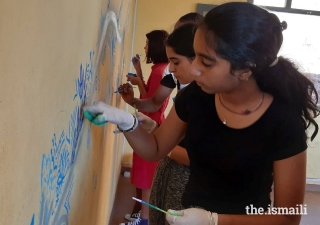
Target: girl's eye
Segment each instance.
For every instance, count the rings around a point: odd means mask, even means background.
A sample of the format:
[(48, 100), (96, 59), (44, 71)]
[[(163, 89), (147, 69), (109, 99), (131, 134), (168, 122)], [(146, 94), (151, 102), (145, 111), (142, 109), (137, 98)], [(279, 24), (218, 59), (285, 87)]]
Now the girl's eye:
[(202, 61), (202, 64), (206, 67), (211, 67), (212, 65), (213, 64), (208, 64)]
[(178, 63), (180, 62), (176, 62), (172, 64), (177, 65), (180, 64)]

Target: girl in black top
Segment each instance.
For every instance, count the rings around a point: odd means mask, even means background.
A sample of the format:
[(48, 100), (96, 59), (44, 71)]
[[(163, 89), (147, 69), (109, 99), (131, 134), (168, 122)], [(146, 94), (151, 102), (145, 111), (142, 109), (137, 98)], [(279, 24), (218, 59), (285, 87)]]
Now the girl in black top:
[[(184, 224), (202, 225), (206, 224), (233, 225), (296, 225), (300, 223), (301, 215), (282, 215), (273, 210), (276, 215), (247, 215), (250, 206), (269, 214), (271, 185), (274, 184), (274, 207), (293, 208), (303, 204), (306, 176), (306, 159), (307, 139), (306, 130), (312, 124), (315, 128), (309, 139), (313, 140), (318, 131), (318, 126), (314, 119), (319, 114), (316, 106), (318, 96), (313, 83), (299, 72), (287, 59), (277, 56), (283, 40), (282, 32), (287, 28), (286, 22), (280, 22), (277, 16), (261, 8), (248, 3), (233, 2), (221, 5), (209, 11), (196, 31), (194, 45), (196, 57), (191, 66), (190, 72), (196, 80), (178, 93), (174, 106), (163, 124), (153, 134), (148, 134), (140, 127), (135, 125), (133, 116), (113, 107), (102, 104), (98, 107), (91, 106), (88, 110), (97, 116), (98, 121), (108, 121), (118, 124), (120, 128), (133, 127), (134, 131), (124, 133), (127, 140), (134, 149), (138, 149), (137, 153), (149, 160), (157, 160), (163, 157), (185, 136), (187, 150), (190, 161), (190, 177), (183, 198), (183, 206), (188, 209), (177, 212), (183, 216), (167, 216), (168, 223), (177, 225)], [(121, 119), (112, 116), (116, 111)]]

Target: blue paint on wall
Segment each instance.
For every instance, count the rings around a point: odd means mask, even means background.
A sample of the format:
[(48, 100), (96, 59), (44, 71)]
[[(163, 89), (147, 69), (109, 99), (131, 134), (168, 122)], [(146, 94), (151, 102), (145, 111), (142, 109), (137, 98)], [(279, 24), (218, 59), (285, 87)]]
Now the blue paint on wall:
[(79, 144), (81, 140), (81, 130), (83, 125), (83, 121), (81, 113), (81, 106), (85, 104), (87, 97), (91, 95), (94, 83), (92, 73), (93, 50), (89, 55), (89, 62), (84, 67), (81, 63), (80, 67), (79, 78), (75, 80), (76, 86), (76, 92), (72, 100), (80, 101), (76, 105), (70, 117), (68, 131), (62, 130), (60, 135), (53, 133), (52, 144), (49, 155), (43, 154), (42, 159), (40, 180), (41, 194), (40, 208), (39, 221), (38, 225), (46, 225), (50, 224), (59, 225), (68, 224), (68, 216), (71, 208), (70, 203), (70, 197), (72, 193), (74, 178), (73, 172), (79, 149)]
[(33, 213), (32, 219), (30, 225), (34, 225), (34, 215)]
[[(42, 155), (42, 159), (40, 177), (40, 186), (41, 190), (40, 197), (40, 210), (38, 218), (38, 225), (67, 225), (69, 213), (72, 208), (70, 204), (74, 182), (74, 169), (76, 164), (79, 151), (79, 143), (81, 143), (84, 122), (81, 113), (81, 108), (88, 100), (92, 100), (93, 93), (100, 90), (99, 65), (93, 75), (93, 59), (94, 53), (92, 50), (89, 55), (89, 63), (79, 65), (79, 76), (75, 81), (75, 94), (69, 98), (76, 102), (75, 106), (68, 122), (68, 129), (53, 134), (50, 152)], [(106, 62), (107, 51), (109, 51), (110, 61), (108, 67), (110, 70), (111, 79), (108, 79), (106, 84), (106, 102), (110, 103), (112, 92), (112, 79), (115, 66), (116, 33), (117, 25), (113, 25), (108, 28), (106, 39), (100, 61), (104, 66)], [(106, 18), (106, 14), (101, 13), (100, 25), (97, 44), (98, 46), (102, 37), (102, 33)], [(86, 146), (90, 150), (91, 128), (87, 129)], [(121, 17), (123, 8), (123, 0), (122, 0), (117, 18), (118, 26), (121, 21)], [(93, 187), (96, 191), (98, 180), (98, 175), (93, 176)], [(117, 74), (116, 84), (120, 84), (122, 72)], [(35, 214), (33, 214), (30, 225), (35, 225)], [(127, 15), (124, 29), (127, 25), (129, 16)], [(124, 58), (123, 61), (120, 70), (122, 71), (124, 66)], [(110, 7), (110, 0), (108, 0), (108, 10)], [(125, 33), (123, 29), (123, 38)]]
[(102, 65), (105, 65), (106, 56), (107, 46), (105, 42), (103, 49), (101, 59)]

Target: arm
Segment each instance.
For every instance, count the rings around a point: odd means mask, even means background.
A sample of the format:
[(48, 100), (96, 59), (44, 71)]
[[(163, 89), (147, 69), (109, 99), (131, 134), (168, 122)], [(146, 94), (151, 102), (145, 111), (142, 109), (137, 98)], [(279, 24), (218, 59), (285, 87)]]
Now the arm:
[[(188, 155), (188, 154), (185, 148), (180, 146), (181, 145), (178, 145), (174, 147), (170, 154), (170, 158), (180, 164), (188, 166), (190, 165), (190, 161)], [(153, 120), (149, 117), (140, 112), (138, 112), (138, 121), (142, 122), (141, 123), (142, 128), (148, 132), (148, 133), (155, 132), (159, 127), (159, 125)]]
[(124, 89), (124, 92), (120, 93), (124, 101), (129, 104), (133, 106), (135, 104), (137, 109), (143, 112), (154, 112), (158, 110), (171, 93), (173, 89), (171, 88), (166, 87), (160, 84), (155, 92), (152, 97), (144, 99), (142, 99), (134, 98), (134, 95), (132, 90), (128, 84), (124, 84), (119, 87), (119, 89)]
[[(118, 130), (126, 131), (124, 134), (128, 142), (135, 151), (138, 154), (143, 158), (149, 161), (157, 161), (163, 158), (181, 141), (185, 134), (187, 124), (180, 119), (176, 113), (174, 106), (172, 108), (167, 118), (155, 132), (149, 133), (141, 126), (137, 122), (136, 116), (129, 113), (121, 109), (116, 108), (102, 102), (98, 102), (97, 104), (89, 105), (83, 107), (84, 116), (92, 123), (99, 126), (105, 125), (108, 122), (118, 125)], [(176, 129), (172, 129), (173, 126)]]
[(143, 96), (143, 95), (147, 95), (148, 92), (147, 92), (144, 81), (139, 77), (135, 77), (129, 76), (127, 74), (128, 80), (129, 81), (134, 85), (137, 85), (139, 89), (140, 94)]
[(151, 97), (143, 99), (139, 99), (135, 98), (133, 104), (136, 104), (136, 106), (140, 111), (147, 112), (154, 112), (158, 110), (171, 93), (173, 89), (168, 88), (161, 85), (159, 85), (155, 93)]
[[(181, 141), (184, 136), (187, 124), (179, 119), (173, 106), (167, 118), (155, 132), (149, 134), (139, 126), (132, 132), (124, 133), (125, 136), (132, 149), (134, 149), (136, 153), (147, 160), (151, 161), (155, 161), (159, 160), (163, 158)], [(173, 126), (176, 129), (172, 129)]]
[[(294, 208), (303, 204), (305, 188), (306, 174), (306, 150), (296, 155), (279, 161), (275, 161), (273, 166), (274, 170), (274, 206), (277, 207)], [(233, 215), (219, 214), (218, 219), (218, 225), (271, 225), (299, 225), (301, 217), (301, 215)], [(206, 210), (203, 210), (186, 209), (184, 213), (185, 214), (190, 212), (189, 218), (196, 216), (192, 211), (196, 212), (199, 215), (195, 221), (203, 220), (209, 222), (205, 212), (202, 212)], [(174, 223), (174, 216), (166, 216), (170, 224), (181, 225), (185, 223), (184, 217), (177, 217)], [(200, 224), (199, 222), (194, 224)]]
[(136, 71), (137, 75), (137, 77), (140, 77), (142, 81), (143, 79), (144, 81), (143, 76), (143, 75), (141, 67), (140, 58), (136, 56), (139, 56), (137, 55), (133, 57), (132, 60), (131, 60), (134, 67)]

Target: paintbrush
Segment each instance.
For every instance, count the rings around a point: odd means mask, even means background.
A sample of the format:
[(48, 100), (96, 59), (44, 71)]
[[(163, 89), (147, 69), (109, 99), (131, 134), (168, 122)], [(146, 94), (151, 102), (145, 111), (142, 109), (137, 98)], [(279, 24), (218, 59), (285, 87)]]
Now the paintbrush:
[[(121, 93), (125, 91), (122, 89), (119, 89), (113, 93)], [(131, 88), (131, 87), (129, 88), (130, 90)], [(133, 87), (133, 88), (137, 88), (135, 87)]]
[(182, 216), (182, 215), (171, 213), (167, 211), (161, 209), (149, 203), (142, 200), (138, 199), (134, 197), (132, 197), (132, 199), (137, 201), (148, 206), (164, 213), (169, 215), (178, 216)]

